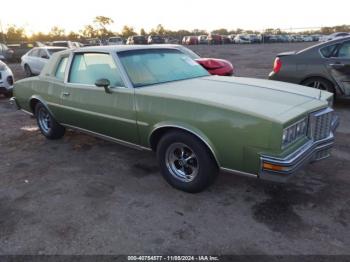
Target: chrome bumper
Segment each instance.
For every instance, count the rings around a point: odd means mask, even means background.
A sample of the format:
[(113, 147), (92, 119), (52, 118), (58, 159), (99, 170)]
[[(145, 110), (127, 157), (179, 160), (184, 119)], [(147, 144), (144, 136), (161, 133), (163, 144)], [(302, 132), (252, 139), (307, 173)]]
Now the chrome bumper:
[[(321, 140), (315, 141), (311, 140), (307, 143), (291, 154), (283, 158), (273, 157), (265, 155), (261, 155), (260, 161), (261, 167), (258, 177), (264, 180), (267, 180), (279, 182), (284, 182), (294, 175), (294, 174), (304, 166), (309, 163), (321, 160), (326, 158), (330, 156), (330, 150), (333, 146), (334, 142), (334, 133), (339, 125), (339, 117), (335, 116), (332, 121), (332, 130), (330, 134), (327, 138)], [(281, 167), (281, 170), (277, 171), (263, 168), (264, 164), (269, 164)]]
[(12, 107), (18, 110), (22, 109), (21, 108), (18, 103), (15, 97), (13, 97), (9, 99), (9, 102)]

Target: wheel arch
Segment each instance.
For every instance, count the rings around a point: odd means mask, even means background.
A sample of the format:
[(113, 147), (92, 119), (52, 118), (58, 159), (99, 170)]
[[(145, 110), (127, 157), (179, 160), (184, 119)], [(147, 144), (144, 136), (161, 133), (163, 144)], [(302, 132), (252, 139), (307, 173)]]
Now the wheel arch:
[(32, 112), (34, 116), (35, 114), (35, 108), (38, 102), (39, 103), (43, 104), (43, 106), (48, 110), (50, 114), (54, 117), (54, 115), (43, 98), (42, 97), (37, 95), (34, 95), (30, 97), (29, 102), (29, 107), (31, 111), (31, 114)]
[(208, 149), (215, 161), (218, 167), (220, 167), (220, 164), (217, 151), (216, 151), (214, 146), (208, 137), (202, 132), (198, 129), (196, 128), (178, 124), (162, 124), (155, 126), (150, 133), (148, 140), (150, 147), (153, 151), (156, 151), (158, 142), (159, 142), (162, 136), (171, 131), (176, 130), (182, 131), (192, 135), (199, 139)]
[(318, 74), (314, 74), (312, 75), (308, 75), (303, 78), (300, 82), (300, 83), (298, 84), (303, 85), (303, 83), (310, 79), (315, 78), (321, 79), (326, 81), (331, 84), (335, 92), (335, 94), (342, 94), (342, 92), (335, 81), (324, 75)]

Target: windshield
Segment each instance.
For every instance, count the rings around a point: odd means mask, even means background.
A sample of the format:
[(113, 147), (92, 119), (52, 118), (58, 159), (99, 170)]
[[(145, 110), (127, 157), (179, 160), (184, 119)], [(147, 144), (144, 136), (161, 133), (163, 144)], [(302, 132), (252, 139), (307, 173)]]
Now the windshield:
[(136, 50), (119, 52), (118, 54), (123, 65), (131, 81), (135, 87), (138, 87), (175, 81), (207, 76), (209, 75), (207, 71), (195, 61), (178, 50), (170, 49), (149, 49), (147, 50)]
[(48, 48), (47, 50), (49, 53), (51, 55), (56, 52), (62, 51), (67, 49), (65, 48), (61, 48), (63, 49), (59, 48), (50, 48), (52, 49)]

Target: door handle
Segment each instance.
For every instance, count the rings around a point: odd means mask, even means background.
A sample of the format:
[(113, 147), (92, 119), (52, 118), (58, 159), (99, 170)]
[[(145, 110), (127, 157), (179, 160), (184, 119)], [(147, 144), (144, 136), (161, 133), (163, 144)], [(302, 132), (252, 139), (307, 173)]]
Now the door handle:
[(334, 69), (341, 69), (345, 67), (345, 64), (339, 63), (333, 63), (328, 65), (330, 66), (330, 67)]
[(67, 92), (63, 92), (62, 95), (66, 97), (70, 95), (71, 94)]

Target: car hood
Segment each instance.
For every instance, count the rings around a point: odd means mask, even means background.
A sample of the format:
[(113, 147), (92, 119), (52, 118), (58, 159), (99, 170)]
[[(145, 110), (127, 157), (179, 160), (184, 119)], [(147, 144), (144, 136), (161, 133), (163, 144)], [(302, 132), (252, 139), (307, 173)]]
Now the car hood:
[(294, 114), (287, 114), (289, 118), (297, 116), (310, 109), (309, 107), (301, 107), (309, 102), (316, 101), (311, 107), (324, 107), (328, 102), (320, 100), (320, 91), (315, 89), (298, 85), (269, 80), (235, 77), (213, 76), (205, 77), (192, 79), (161, 84), (141, 88), (136, 92), (154, 96), (159, 96), (171, 99), (178, 99), (210, 105), (249, 114), (276, 121), (286, 121), (290, 120), (283, 117), (278, 117), (295, 108), (299, 110), (294, 110)]

